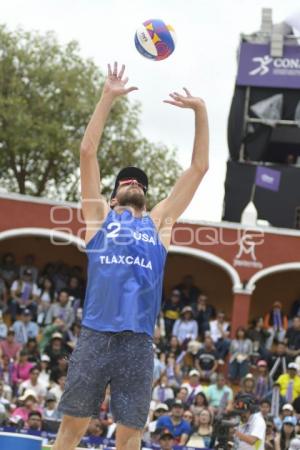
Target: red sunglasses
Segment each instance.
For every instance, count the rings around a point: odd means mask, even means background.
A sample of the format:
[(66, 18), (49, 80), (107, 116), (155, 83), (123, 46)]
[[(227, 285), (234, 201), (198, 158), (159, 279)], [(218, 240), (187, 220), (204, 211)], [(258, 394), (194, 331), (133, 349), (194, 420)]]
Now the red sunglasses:
[(119, 186), (122, 186), (134, 184), (138, 185), (145, 193), (147, 191), (147, 187), (140, 183), (135, 179), (126, 179), (124, 180), (120, 180), (119, 182)]

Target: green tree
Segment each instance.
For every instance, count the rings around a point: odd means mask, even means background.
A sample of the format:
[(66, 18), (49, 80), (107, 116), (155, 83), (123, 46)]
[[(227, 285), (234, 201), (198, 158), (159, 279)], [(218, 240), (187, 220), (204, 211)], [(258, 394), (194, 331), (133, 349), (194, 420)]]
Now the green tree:
[[(36, 32), (27, 32), (21, 29), (11, 32), (3, 24), (0, 28), (0, 182), (2, 187), (10, 191), (65, 200), (79, 200), (79, 146), (87, 123), (100, 93), (104, 78), (103, 74), (91, 60), (81, 58), (77, 42), (73, 41), (64, 46), (60, 45), (52, 31), (42, 35)], [(102, 139), (99, 155), (104, 193), (109, 194), (115, 174), (122, 167), (129, 165), (137, 165), (146, 169), (153, 189), (149, 191), (149, 207), (168, 194), (181, 169), (175, 159), (176, 153), (162, 144), (154, 144), (143, 137), (139, 129), (140, 104), (129, 102), (128, 98), (122, 98), (114, 105)]]

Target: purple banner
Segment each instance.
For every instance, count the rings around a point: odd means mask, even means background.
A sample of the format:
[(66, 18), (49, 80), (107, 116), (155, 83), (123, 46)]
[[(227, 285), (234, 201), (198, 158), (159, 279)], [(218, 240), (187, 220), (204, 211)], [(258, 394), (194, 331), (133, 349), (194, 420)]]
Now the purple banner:
[(281, 172), (277, 170), (272, 169), (262, 166), (258, 166), (256, 172), (256, 178), (255, 182), (256, 186), (260, 186), (260, 187), (274, 191), (278, 191), (279, 189), (280, 184)]
[(264, 44), (254, 44), (243, 42), (240, 47), (239, 64), (237, 78), (237, 85), (271, 87), (295, 88), (300, 89), (300, 46), (284, 46), (283, 57), (270, 57), (270, 45)]

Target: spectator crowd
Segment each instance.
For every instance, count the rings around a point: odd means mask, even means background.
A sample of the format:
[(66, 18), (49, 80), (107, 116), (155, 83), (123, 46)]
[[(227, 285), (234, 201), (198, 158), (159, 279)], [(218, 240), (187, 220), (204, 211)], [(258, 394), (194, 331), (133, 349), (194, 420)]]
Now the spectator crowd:
[[(161, 312), (156, 325), (153, 348), (154, 358), (153, 389), (149, 415), (143, 436), (144, 447), (156, 446), (164, 450), (170, 450), (177, 445), (186, 445), (195, 448), (215, 448), (214, 433), (216, 418), (229, 414), (235, 409), (236, 400), (243, 394), (252, 398), (256, 408), (252, 415), (258, 415), (265, 424), (264, 449), (269, 450), (300, 450), (300, 313), (300, 300), (295, 301), (290, 312), (285, 311), (282, 303), (275, 299), (271, 310), (251, 323), (247, 329), (240, 327), (231, 338), (230, 321), (222, 310), (217, 310), (204, 292), (195, 285), (192, 276), (186, 276), (179, 284), (175, 284), (169, 297), (163, 299)], [(50, 263), (40, 270), (36, 265), (34, 255), (27, 255), (22, 265), (17, 265), (13, 253), (2, 255), (0, 270), (0, 425), (35, 431), (57, 431), (61, 418), (57, 406), (64, 388), (69, 358), (76, 344), (80, 331), (85, 288), (84, 274), (79, 266), (70, 267), (62, 262)], [(116, 427), (110, 409), (110, 394), (108, 386), (105, 399), (99, 410), (99, 417), (91, 420), (86, 435), (114, 439)]]

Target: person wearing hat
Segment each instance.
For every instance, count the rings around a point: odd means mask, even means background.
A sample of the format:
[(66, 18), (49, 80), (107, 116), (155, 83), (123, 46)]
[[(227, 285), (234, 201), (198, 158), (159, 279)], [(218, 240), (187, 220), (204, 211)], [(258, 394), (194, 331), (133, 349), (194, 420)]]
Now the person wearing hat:
[(64, 416), (53, 450), (73, 450), (88, 426), (90, 418), (99, 407), (108, 382), (111, 386), (111, 399), (112, 413), (117, 423), (116, 440), (117, 450), (127, 448), (138, 450), (140, 446), (142, 431), (146, 422), (151, 398), (153, 363), (153, 353), (152, 342), (156, 320), (160, 309), (164, 268), (173, 225), (190, 203), (207, 169), (208, 163), (208, 126), (206, 108), (202, 100), (191, 95), (186, 88), (184, 96), (174, 91), (165, 102), (177, 107), (191, 109), (195, 116), (195, 137), (191, 165), (179, 178), (169, 196), (154, 207), (148, 215), (146, 211), (146, 196), (148, 189), (148, 177), (142, 169), (132, 166), (123, 168), (117, 175), (109, 204), (101, 193), (101, 183), (97, 152), (106, 122), (114, 101), (137, 88), (126, 86), (127, 80), (124, 76), (125, 65), (120, 70), (116, 62), (113, 67), (108, 66), (108, 75), (104, 83), (102, 94), (85, 132), (80, 149), (82, 211), (86, 226), (85, 238), (88, 261), (88, 279), (83, 314), (81, 335), (71, 358), (65, 390), (59, 406)]
[(288, 416), (283, 419), (281, 431), (280, 432), (275, 439), (275, 450), (290, 450), (290, 445), (291, 441), (295, 438), (296, 434), (295, 433), (295, 425), (294, 418), (292, 417)]
[(180, 318), (175, 321), (173, 328), (172, 335), (176, 336), (182, 345), (185, 341), (192, 340), (196, 340), (198, 336), (198, 325), (196, 321), (193, 317), (193, 311), (191, 306), (185, 306), (181, 312)]
[(300, 394), (300, 377), (297, 373), (298, 367), (296, 363), (292, 362), (288, 364), (287, 373), (283, 374), (278, 378), (277, 382), (280, 387), (280, 394), (285, 398), (287, 403), (292, 403)]
[(37, 324), (32, 319), (32, 313), (30, 309), (26, 308), (21, 310), (21, 314), (19, 319), (13, 323), (12, 328), (15, 333), (15, 339), (19, 344), (24, 345), (27, 343), (30, 338), (37, 338), (39, 332), (39, 328)]
[(234, 413), (238, 414), (241, 419), (241, 423), (235, 433), (235, 438), (239, 441), (238, 446), (238, 450), (264, 450), (265, 446), (266, 423), (260, 411), (258, 411), (255, 399), (253, 396), (245, 394), (238, 394), (235, 399), (234, 404)]
[(48, 392), (45, 399), (43, 411), (43, 418), (49, 420), (61, 420), (62, 417), (62, 413), (57, 410), (57, 399), (54, 393), (52, 392)]
[(262, 399), (271, 391), (272, 387), (272, 382), (268, 372), (268, 366), (267, 361), (263, 360), (258, 360), (256, 364), (257, 372), (255, 378), (255, 395), (258, 400)]
[(17, 416), (21, 417), (24, 421), (25, 422), (27, 422), (29, 414), (32, 411), (37, 411), (42, 412), (41, 408), (38, 404), (38, 400), (35, 392), (29, 389), (24, 392), (22, 396), (20, 396), (18, 400), (22, 402), (22, 406), (17, 407), (13, 412), (11, 417)]
[(188, 375), (188, 381), (182, 384), (181, 387), (186, 387), (188, 391), (187, 403), (190, 405), (193, 403), (195, 397), (198, 393), (203, 391), (203, 387), (200, 383), (200, 372), (196, 369), (191, 369)]
[(157, 420), (164, 415), (167, 415), (169, 411), (169, 408), (167, 404), (165, 403), (157, 403), (155, 407), (153, 412), (153, 416), (151, 421), (148, 426), (148, 430), (151, 434), (156, 429), (157, 425)]
[(35, 282), (33, 281), (32, 276), (33, 275), (31, 269), (28, 268), (24, 270), (20, 279), (14, 281), (11, 286), (11, 295), (10, 310), (14, 321), (17, 314), (20, 314), (25, 307), (30, 310), (35, 319), (37, 312), (37, 306), (39, 297), (39, 289)]
[(176, 399), (173, 403), (171, 407), (171, 411), (170, 415), (165, 415), (159, 418), (157, 422), (157, 428), (162, 429), (168, 429), (171, 434), (173, 435), (177, 445), (182, 445), (183, 447), (186, 443), (192, 430), (190, 425), (187, 421), (183, 419), (184, 409), (184, 403), (180, 400)]
[(173, 450), (174, 442), (174, 436), (167, 428), (162, 430), (159, 437), (159, 441), (160, 449), (163, 450)]

